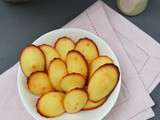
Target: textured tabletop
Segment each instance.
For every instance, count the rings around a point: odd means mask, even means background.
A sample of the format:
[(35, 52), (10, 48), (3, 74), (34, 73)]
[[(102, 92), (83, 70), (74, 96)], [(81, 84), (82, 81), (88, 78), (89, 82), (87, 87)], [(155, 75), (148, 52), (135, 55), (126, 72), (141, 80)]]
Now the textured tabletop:
[[(0, 0), (0, 74), (6, 70), (10, 67), (17, 62), (18, 58), (19, 50), (27, 44), (32, 42), (38, 37), (43, 34), (54, 29), (61, 27), (78, 15), (97, 0), (40, 0), (32, 0), (32, 2), (26, 4), (16, 5), (6, 3)], [(135, 17), (126, 17), (131, 21), (151, 36), (160, 43), (160, 0), (150, 0), (147, 9), (141, 14)], [(151, 120), (160, 120), (160, 85), (150, 94), (156, 103), (156, 106), (152, 108), (157, 116)], [(116, 7), (115, 0), (103, 0), (113, 8), (118, 11)]]

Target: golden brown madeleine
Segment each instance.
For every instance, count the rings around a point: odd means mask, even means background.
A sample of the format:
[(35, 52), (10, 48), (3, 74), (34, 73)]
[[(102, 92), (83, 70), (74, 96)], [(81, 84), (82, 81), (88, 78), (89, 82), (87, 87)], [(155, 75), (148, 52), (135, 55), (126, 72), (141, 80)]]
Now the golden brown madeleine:
[(45, 69), (45, 57), (43, 53), (43, 52), (39, 49), (40, 48), (34, 45), (30, 45), (26, 47), (21, 51), (20, 56), (20, 63), (23, 73), (28, 77), (29, 77), (31, 73), (38, 71), (44, 71)]
[(66, 54), (67, 55), (69, 51), (73, 50), (75, 47), (75, 45), (71, 38), (65, 37), (61, 37), (63, 38), (60, 38), (56, 41), (55, 46), (56, 49), (59, 53), (61, 57), (61, 60), (62, 58), (65, 62), (66, 58)]
[(88, 97), (86, 92), (82, 90), (78, 89), (74, 89), (76, 90), (73, 90), (67, 93), (64, 99), (64, 105), (66, 112), (71, 113), (79, 112), (85, 105), (87, 103)]
[(57, 53), (56, 49), (49, 45), (43, 44), (39, 46), (40, 48), (43, 52), (45, 56), (46, 62), (46, 67), (48, 70), (48, 67), (51, 61), (55, 58), (60, 58), (60, 56), (58, 52)]
[(89, 63), (91, 63), (95, 58), (99, 56), (99, 53), (98, 48), (95, 43), (91, 40), (87, 38), (82, 38), (84, 39), (80, 39), (76, 44), (75, 50), (79, 51), (83, 56), (84, 54), (84, 56), (88, 62)]
[(119, 73), (120, 75), (118, 67), (113, 64), (106, 64), (102, 66), (94, 72), (89, 81), (88, 88), (89, 99), (92, 101), (98, 101), (102, 99), (111, 93), (116, 86), (117, 82), (118, 84), (119, 77)]
[(67, 55), (67, 57), (66, 61), (68, 73), (78, 73), (82, 75), (86, 78), (88, 77), (88, 64), (84, 57), (80, 52), (74, 50), (70, 51)]
[(86, 104), (83, 108), (83, 110), (90, 110), (95, 109), (99, 107), (105, 103), (106, 99), (106, 97), (101, 100), (97, 102), (94, 102), (90, 100), (88, 100)]
[(60, 59), (60, 58), (56, 58), (52, 61), (51, 62), (48, 69), (48, 74), (51, 82), (55, 89), (61, 91), (62, 90), (60, 86), (60, 82), (63, 77), (67, 74), (67, 70), (66, 65), (63, 60)]
[(37, 111), (43, 116), (48, 118), (53, 117), (55, 117), (63, 114), (65, 111), (63, 104), (64, 96), (65, 96), (64, 93), (58, 92), (50, 92), (46, 94), (42, 96), (41, 96), (37, 102)]
[(81, 74), (77, 73), (72, 73), (68, 74), (62, 78), (60, 85), (61, 83), (61, 89), (62, 87), (63, 91), (68, 92), (74, 89), (79, 88), (83, 88), (85, 84), (85, 79)]
[(49, 79), (48, 75), (44, 72), (35, 72), (31, 74), (28, 78), (27, 83), (28, 87), (32, 94), (33, 93), (35, 95), (42, 95), (49, 92), (54, 90), (54, 89), (49, 80)]
[(91, 63), (89, 68), (90, 74), (90, 76), (101, 66), (105, 64), (109, 64), (113, 63), (113, 61), (110, 57), (106, 56), (98, 56), (98, 57), (94, 59)]

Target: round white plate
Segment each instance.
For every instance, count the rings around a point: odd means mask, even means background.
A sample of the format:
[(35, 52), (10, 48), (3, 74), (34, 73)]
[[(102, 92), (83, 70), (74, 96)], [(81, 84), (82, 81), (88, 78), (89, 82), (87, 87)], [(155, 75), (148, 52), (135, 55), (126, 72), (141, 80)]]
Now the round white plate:
[[(31, 94), (27, 88), (26, 82), (26, 78), (23, 73), (20, 67), (19, 66), (17, 78), (18, 89), (21, 99), (22, 103), (23, 103), (27, 111), (37, 120), (100, 120), (106, 116), (115, 104), (119, 94), (121, 86), (121, 78), (120, 76), (119, 81), (116, 87), (106, 102), (100, 107), (96, 109), (87, 111), (82, 111), (74, 114), (70, 114), (66, 113), (58, 117), (52, 118), (47, 118), (40, 116), (36, 109), (36, 103), (37, 97)], [(66, 36), (71, 38), (75, 41), (79, 40), (81, 38), (87, 37), (93, 40), (96, 44), (97, 45), (101, 55), (107, 55), (111, 57), (114, 61), (114, 62), (119, 68), (119, 63), (115, 55), (112, 50), (105, 41), (98, 37), (92, 33), (80, 29), (70, 28), (63, 28), (65, 29), (60, 29), (49, 32), (38, 38), (33, 44), (37, 45), (44, 44), (44, 43), (47, 44), (53, 45), (56, 40), (61, 37)]]

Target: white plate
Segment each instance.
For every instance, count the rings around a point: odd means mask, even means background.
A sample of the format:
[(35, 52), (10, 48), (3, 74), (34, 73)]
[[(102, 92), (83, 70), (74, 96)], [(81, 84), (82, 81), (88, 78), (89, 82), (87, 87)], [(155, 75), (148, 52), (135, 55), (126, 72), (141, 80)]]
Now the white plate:
[[(23, 73), (20, 67), (19, 66), (17, 78), (18, 89), (21, 99), (21, 100), (25, 107), (28, 112), (37, 120), (100, 120), (106, 116), (115, 104), (119, 94), (121, 86), (121, 76), (118, 83), (116, 87), (106, 102), (100, 107), (96, 109), (88, 111), (82, 111), (74, 114), (70, 114), (66, 113), (58, 117), (52, 118), (45, 118), (40, 115), (37, 113), (36, 108), (36, 102), (37, 98), (30, 93), (27, 88), (26, 82), (26, 78)], [(107, 43), (103, 41), (103, 40), (92, 33), (80, 29), (70, 28), (63, 28), (65, 29), (60, 29), (52, 31), (38, 38), (33, 44), (37, 45), (44, 44), (42, 43), (53, 45), (57, 38), (65, 36), (67, 36), (71, 38), (75, 41), (76, 41), (81, 38), (87, 37), (93, 40), (96, 44), (97, 45), (101, 55), (107, 55), (111, 57), (116, 65), (119, 66), (118, 60), (117, 59), (111, 48), (107, 45)]]

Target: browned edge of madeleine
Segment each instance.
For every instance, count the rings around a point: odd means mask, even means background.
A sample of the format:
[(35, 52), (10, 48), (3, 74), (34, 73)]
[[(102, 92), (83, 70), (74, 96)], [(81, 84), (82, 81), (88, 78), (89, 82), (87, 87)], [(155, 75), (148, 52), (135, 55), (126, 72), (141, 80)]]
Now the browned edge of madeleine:
[(68, 52), (67, 57), (69, 53), (70, 55), (71, 52), (75, 52), (80, 55), (85, 62), (85, 63), (87, 67), (87, 75), (85, 79), (86, 79), (86, 84), (89, 76), (89, 67), (88, 63), (86, 59), (79, 51), (75, 50), (72, 50)]
[[(107, 65), (107, 66), (111, 66), (115, 68), (117, 72), (118, 76), (118, 78), (116, 79), (118, 79), (114, 87), (111, 91), (107, 96), (105, 96), (99, 100), (97, 101), (91, 100), (89, 101), (96, 102), (100, 101), (106, 97), (109, 97), (112, 93), (116, 87), (119, 81), (120, 73), (119, 69), (116, 65), (111, 63), (112, 64), (105, 64), (100, 67), (92, 74), (91, 79), (93, 75), (97, 70), (98, 70), (103, 67)], [(87, 90), (88, 92), (88, 87)], [(89, 96), (89, 93), (88, 94)]]
[[(36, 105), (36, 109), (38, 113), (42, 116), (46, 118), (52, 118), (57, 117), (63, 114), (63, 113), (56, 116), (47, 116), (42, 113), (41, 112), (38, 108), (40, 108), (38, 106), (40, 99), (46, 95), (46, 94), (42, 95), (37, 99)], [(63, 107), (64, 109), (64, 105), (63, 103)], [(54, 92), (56, 92), (55, 90)], [(58, 90), (58, 92), (59, 92), (59, 91)]]
[[(61, 80), (67, 76), (70, 75), (79, 75), (83, 78), (84, 78), (86, 84), (86, 80), (87, 81), (84, 76), (79, 73), (70, 73), (66, 74), (65, 76), (63, 76)], [(88, 92), (84, 90), (84, 89), (85, 85), (83, 88), (78, 88), (78, 87), (70, 90), (70, 91), (66, 92), (64, 90), (64, 93), (67, 93), (71, 91), (76, 89), (82, 89), (83, 90), (88, 94)]]
[(22, 71), (25, 76), (27, 77), (24, 72), (22, 68), (21, 61), (21, 56), (23, 51), (29, 47), (34, 47), (40, 50), (43, 55), (44, 60), (45, 64), (45, 66), (43, 67), (45, 67), (44, 71), (46, 71), (46, 66), (45, 68), (46, 64), (46, 61), (45, 56), (43, 52), (39, 47), (40, 46), (37, 46), (33, 44), (30, 44), (20, 50), (20, 53), (18, 58), (20, 65)]
[(57, 43), (61, 41), (60, 40), (64, 38), (64, 39), (68, 39), (69, 40), (74, 44), (76, 43), (70, 38), (66, 36), (62, 36), (64, 37), (57, 38), (57, 39), (53, 46), (56, 47)]
[(95, 47), (98, 55), (99, 57), (100, 52), (99, 54), (99, 50), (95, 42), (91, 39), (87, 37), (83, 37), (85, 38), (81, 38), (76, 42), (75, 47), (76, 49), (77, 44), (81, 42), (82, 41), (88, 41), (92, 42), (92, 43)]
[[(31, 73), (29, 77), (27, 77), (27, 82), (26, 82), (28, 90), (33, 94), (33, 95), (38, 96), (36, 95), (30, 91), (29, 85), (30, 79), (31, 76), (38, 73), (45, 73), (48, 77), (48, 73), (47, 73), (44, 71), (37, 71), (32, 73)], [(55, 89), (53, 87), (52, 85), (53, 91), (55, 91)], [(50, 82), (50, 81), (49, 80), (49, 82)], [(51, 92), (51, 91), (50, 90), (50, 92)]]
[[(96, 109), (97, 108), (101, 106), (107, 101), (107, 97), (103, 99), (106, 99), (100, 104), (95, 107), (88, 108), (84, 108), (82, 109), (83, 111)], [(93, 101), (92, 100), (92, 102), (93, 102)]]
[[(75, 90), (78, 90), (82, 92), (82, 91), (86, 93), (87, 97), (87, 100), (85, 104), (86, 105), (89, 98), (88, 93), (89, 92), (87, 92), (83, 89), (79, 88), (75, 88), (75, 89), (70, 90), (72, 91), (67, 92), (67, 94)], [(65, 95), (64, 100), (66, 96), (67, 95)], [(82, 107), (82, 109), (80, 111), (84, 109)], [(71, 113), (69, 114), (73, 114), (75, 113)], [(65, 106), (64, 107), (66, 110)], [(79, 112), (79, 111), (78, 110), (78, 112)]]

